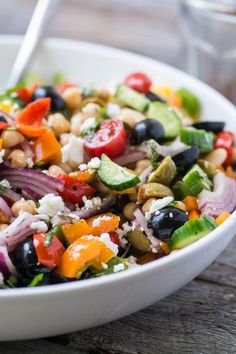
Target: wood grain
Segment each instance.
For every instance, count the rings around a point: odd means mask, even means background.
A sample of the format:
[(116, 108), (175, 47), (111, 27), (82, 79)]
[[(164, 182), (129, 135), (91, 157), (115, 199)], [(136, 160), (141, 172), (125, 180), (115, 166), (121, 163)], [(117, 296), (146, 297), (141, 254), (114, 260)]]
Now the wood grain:
[[(236, 350), (236, 240), (234, 240), (217, 260), (195, 280), (178, 292), (158, 303), (133, 315), (112, 323), (92, 329), (68, 335), (39, 340), (8, 343), (0, 343), (0, 354), (47, 354), (51, 353), (66, 354), (182, 354), (235, 354)], [(48, 31), (49, 35), (67, 37), (97, 42), (127, 49), (147, 55), (161, 60), (182, 68), (185, 58), (183, 47), (183, 43), (178, 21), (176, 0), (101, 0), (97, 1), (89, 0), (66, 0), (62, 4)], [(31, 0), (9, 0), (0, 2), (0, 33), (24, 33), (35, 2)]]

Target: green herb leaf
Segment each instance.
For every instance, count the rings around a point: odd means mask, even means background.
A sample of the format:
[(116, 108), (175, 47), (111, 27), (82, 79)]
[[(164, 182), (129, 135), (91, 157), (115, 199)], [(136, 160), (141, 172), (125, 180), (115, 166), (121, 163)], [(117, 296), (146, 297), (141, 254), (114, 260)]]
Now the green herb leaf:
[(43, 280), (45, 275), (44, 273), (40, 273), (36, 275), (33, 279), (28, 286), (29, 287), (35, 287), (39, 285)]

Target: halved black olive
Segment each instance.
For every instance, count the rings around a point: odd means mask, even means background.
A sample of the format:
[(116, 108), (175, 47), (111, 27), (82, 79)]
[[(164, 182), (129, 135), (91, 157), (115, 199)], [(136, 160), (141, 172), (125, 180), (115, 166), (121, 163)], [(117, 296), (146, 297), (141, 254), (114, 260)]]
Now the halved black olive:
[(158, 95), (157, 95), (154, 93), (150, 91), (146, 93), (146, 96), (150, 101), (155, 102), (155, 101), (159, 102), (166, 103), (166, 102), (163, 98)]
[(14, 264), (19, 272), (30, 277), (34, 276), (35, 272), (35, 267), (37, 267), (37, 265), (38, 261), (33, 242), (32, 238), (27, 238), (27, 239), (17, 245), (13, 252), (12, 251), (11, 257)]
[(65, 103), (64, 101), (58, 92), (51, 86), (40, 86), (42, 87), (38, 87), (34, 92), (32, 96), (31, 101), (34, 101), (40, 98), (44, 98), (47, 97), (51, 98), (51, 108), (50, 108), (52, 112), (56, 112), (63, 111), (66, 107), (65, 108)]
[(187, 213), (180, 209), (172, 207), (168, 207), (161, 209), (159, 212), (154, 214), (151, 218), (148, 223), (148, 228), (151, 228), (153, 231), (153, 236), (161, 240), (166, 240), (172, 235), (174, 231), (183, 225), (188, 219)]
[(184, 172), (194, 164), (196, 163), (198, 159), (200, 154), (200, 150), (198, 146), (196, 145), (195, 145), (190, 148), (178, 154), (173, 156), (172, 159), (174, 162), (179, 173), (183, 173)]
[(164, 129), (161, 123), (158, 121), (154, 119), (146, 119), (142, 121), (141, 121), (135, 125), (131, 132), (131, 143), (135, 145), (141, 144), (143, 142), (150, 139), (154, 139), (154, 140), (158, 141), (164, 137)]
[(193, 124), (192, 126), (197, 129), (203, 129), (207, 131), (210, 131), (214, 133), (217, 133), (223, 130), (224, 130), (225, 124), (225, 122), (215, 121), (214, 122), (210, 121), (206, 121), (204, 122), (198, 122)]

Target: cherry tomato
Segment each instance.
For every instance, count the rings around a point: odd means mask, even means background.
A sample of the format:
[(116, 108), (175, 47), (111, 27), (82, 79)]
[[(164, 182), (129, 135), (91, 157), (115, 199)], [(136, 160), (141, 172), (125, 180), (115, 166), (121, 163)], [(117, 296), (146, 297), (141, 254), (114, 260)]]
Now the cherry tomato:
[(95, 192), (94, 188), (92, 188), (89, 184), (67, 175), (59, 175), (58, 178), (64, 182), (64, 189), (60, 194), (61, 196), (64, 200), (74, 204), (78, 204), (81, 208), (84, 204), (82, 198), (84, 195), (88, 198), (92, 198)]
[(131, 88), (141, 93), (145, 93), (144, 94), (148, 92), (152, 83), (148, 76), (142, 73), (137, 72), (129, 75), (125, 80), (125, 84)]
[(49, 246), (45, 246), (45, 243), (44, 245), (46, 235), (42, 233), (38, 233), (40, 234), (35, 234), (33, 237), (33, 242), (37, 257), (40, 264), (52, 269), (56, 267), (60, 264), (61, 258), (63, 254), (65, 251), (65, 249), (63, 245), (59, 239), (55, 235), (51, 240)]
[(120, 244), (120, 241), (119, 236), (117, 232), (113, 231), (114, 232), (109, 232), (109, 235), (112, 242), (118, 245)]
[(232, 164), (233, 158), (233, 150), (234, 134), (230, 132), (224, 131), (220, 132), (216, 135), (216, 141), (214, 145), (214, 148), (224, 148), (227, 152), (227, 157), (225, 161), (224, 162), (224, 166), (226, 167)]
[(123, 154), (126, 148), (127, 144), (127, 138), (125, 129), (122, 121), (117, 119), (107, 119), (102, 122), (99, 129), (92, 138), (88, 137), (85, 141), (84, 147), (88, 154), (93, 157), (99, 157), (103, 154), (106, 154), (109, 158), (114, 158)]

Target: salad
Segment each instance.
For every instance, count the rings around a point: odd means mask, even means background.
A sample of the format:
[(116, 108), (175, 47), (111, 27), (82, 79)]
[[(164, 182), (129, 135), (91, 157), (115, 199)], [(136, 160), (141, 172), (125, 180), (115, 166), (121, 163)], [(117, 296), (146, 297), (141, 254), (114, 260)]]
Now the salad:
[(30, 287), (81, 280), (119, 272), (157, 260), (202, 238), (224, 222), (236, 208), (236, 174), (233, 167), (236, 160), (233, 133), (224, 129), (224, 121), (197, 121), (201, 114), (201, 103), (194, 93), (183, 87), (177, 90), (153, 83), (149, 77), (142, 73), (132, 73), (113, 90), (100, 87), (85, 87), (68, 82), (58, 75), (53, 85), (47, 86), (36, 83), (32, 86), (24, 83), (2, 92), (0, 99), (0, 288)]

